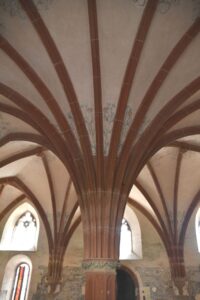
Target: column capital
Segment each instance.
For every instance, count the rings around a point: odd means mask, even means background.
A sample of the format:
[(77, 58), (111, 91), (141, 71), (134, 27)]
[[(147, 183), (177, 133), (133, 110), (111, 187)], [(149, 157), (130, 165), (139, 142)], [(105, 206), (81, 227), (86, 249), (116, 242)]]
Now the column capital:
[(84, 270), (89, 272), (90, 271), (111, 272), (115, 272), (115, 271), (120, 264), (118, 260), (108, 259), (99, 259), (93, 258), (95, 259), (87, 259), (82, 262), (82, 266)]

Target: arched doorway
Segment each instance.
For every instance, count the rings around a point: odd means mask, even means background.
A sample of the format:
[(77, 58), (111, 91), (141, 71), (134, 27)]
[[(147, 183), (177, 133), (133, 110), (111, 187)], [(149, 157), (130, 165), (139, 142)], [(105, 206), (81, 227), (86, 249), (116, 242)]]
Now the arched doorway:
[(126, 268), (124, 267), (122, 267), (117, 270), (117, 300), (137, 300), (139, 299), (137, 295), (138, 295), (138, 284), (137, 280), (133, 274)]

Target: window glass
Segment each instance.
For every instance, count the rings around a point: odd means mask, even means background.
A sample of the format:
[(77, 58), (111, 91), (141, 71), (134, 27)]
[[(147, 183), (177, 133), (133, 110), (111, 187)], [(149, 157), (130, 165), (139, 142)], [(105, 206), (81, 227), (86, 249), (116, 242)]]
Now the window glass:
[(28, 285), (30, 269), (27, 263), (21, 263), (17, 268), (15, 274), (13, 289), (11, 300), (25, 300), (26, 298), (27, 289)]
[(200, 208), (199, 208), (196, 215), (196, 235), (198, 250), (200, 253)]
[(120, 245), (120, 258), (125, 258), (132, 254), (132, 234), (131, 229), (128, 223), (124, 218), (122, 221), (121, 228)]

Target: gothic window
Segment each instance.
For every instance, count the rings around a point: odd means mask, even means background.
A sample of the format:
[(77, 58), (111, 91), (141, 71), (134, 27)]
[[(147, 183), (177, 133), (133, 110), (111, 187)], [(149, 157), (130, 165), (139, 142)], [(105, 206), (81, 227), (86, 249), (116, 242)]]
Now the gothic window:
[(8, 262), (5, 269), (2, 285), (0, 293), (0, 300), (2, 296), (3, 298), (1, 299), (12, 300), (26, 300), (28, 299), (28, 295), (31, 277), (32, 269), (32, 263), (29, 257), (26, 256), (22, 254), (20, 254), (12, 257)]
[(133, 250), (132, 247), (132, 234), (130, 226), (128, 222), (124, 219), (122, 221), (121, 228), (120, 245), (120, 258), (127, 258), (131, 255)]
[(127, 205), (125, 209), (124, 216), (122, 220), (121, 227), (119, 252), (120, 252), (119, 258), (122, 260), (134, 260), (141, 259), (142, 257), (142, 246), (141, 231), (139, 221), (136, 214), (135, 214), (134, 210)]
[(20, 263), (17, 267), (15, 274), (13, 289), (11, 300), (25, 300), (26, 298), (28, 284), (29, 278), (30, 269), (28, 264), (26, 263)]
[(0, 246), (0, 250), (6, 251), (4, 250), (25, 251), (33, 251), (37, 250), (37, 245), (39, 233), (39, 219), (36, 210), (28, 203), (24, 203), (15, 209), (9, 217), (5, 225), (2, 236)]
[(199, 208), (196, 215), (196, 235), (198, 250), (199, 253), (200, 251), (200, 208)]
[(12, 242), (13, 248), (19, 248), (21, 244), (22, 246), (23, 244), (23, 249), (26, 250), (32, 249), (34, 246), (36, 235), (37, 225), (36, 220), (32, 213), (29, 211), (27, 211), (19, 217), (15, 224), (13, 231)]

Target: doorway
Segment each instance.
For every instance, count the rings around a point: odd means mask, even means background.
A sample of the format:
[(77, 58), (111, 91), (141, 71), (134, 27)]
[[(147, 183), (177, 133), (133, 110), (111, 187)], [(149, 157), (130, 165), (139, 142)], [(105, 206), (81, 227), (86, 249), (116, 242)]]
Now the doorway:
[(136, 291), (138, 291), (138, 285), (134, 277), (130, 272), (123, 268), (121, 268), (117, 270), (117, 300), (136, 300), (138, 299)]

